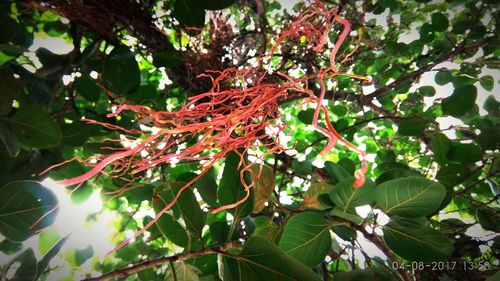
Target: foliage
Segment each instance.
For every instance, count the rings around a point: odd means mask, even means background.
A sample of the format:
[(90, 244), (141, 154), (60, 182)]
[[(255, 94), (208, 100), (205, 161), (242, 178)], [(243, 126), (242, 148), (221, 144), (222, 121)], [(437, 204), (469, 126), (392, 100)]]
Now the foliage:
[[(78, 1), (42, 1), (5, 1), (0, 4), (0, 174), (0, 264), (3, 280), (44, 280), (66, 271), (68, 280), (81, 273), (83, 278), (141, 280), (411, 280), (494, 280), (499, 263), (499, 195), (500, 103), (498, 99), (499, 22), (500, 16), (498, 1), (426, 0), (321, 1), (337, 18), (304, 22), (309, 29), (291, 31), (298, 12), (313, 11), (319, 2), (297, 3), (292, 10), (283, 10), (277, 1), (266, 0)], [(63, 187), (76, 205), (87, 200), (95, 190), (101, 194), (104, 210), (86, 217), (89, 225), (108, 212), (114, 215), (113, 237), (98, 238), (119, 246), (107, 258), (92, 258), (96, 247), (69, 245), (70, 236), (59, 234), (49, 226), (65, 212), (52, 190), (41, 183), (46, 177), (79, 185)], [(150, 136), (165, 129), (174, 140), (164, 148), (177, 157), (152, 163), (161, 144)], [(220, 128), (232, 128), (195, 154), (182, 154), (186, 148), (203, 146), (207, 137), (218, 134), (209, 122), (231, 116)], [(37, 46), (39, 38), (60, 38), (73, 49), (66, 53), (55, 52), (54, 46)], [(337, 43), (346, 25), (341, 19), (346, 19), (353, 29), (342, 45)], [(183, 119), (182, 128), (197, 126), (188, 136), (174, 130)], [(367, 166), (360, 159), (352, 142), (366, 154)], [(128, 244), (125, 233), (144, 234)], [(269, 91), (279, 92), (275, 99), (262, 99)], [(244, 150), (237, 150), (236, 140), (245, 140)], [(366, 171), (366, 181), (360, 185), (360, 171)], [(318, 30), (325, 25), (329, 27), (325, 38)], [(40, 246), (28, 247), (33, 238), (38, 239)], [(231, 111), (237, 104), (247, 111)], [(263, 78), (241, 80), (244, 75)], [(212, 165), (199, 165), (200, 158)], [(327, 43), (322, 51), (318, 42)], [(246, 89), (257, 89), (248, 96)]]

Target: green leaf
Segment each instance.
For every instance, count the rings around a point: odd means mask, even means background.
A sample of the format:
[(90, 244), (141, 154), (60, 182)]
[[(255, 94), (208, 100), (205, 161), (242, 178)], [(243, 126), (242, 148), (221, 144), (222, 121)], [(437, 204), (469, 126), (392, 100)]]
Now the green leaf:
[(205, 203), (206, 203), (212, 208), (216, 206), (217, 202), (217, 191), (216, 172), (214, 168), (212, 167), (193, 184)]
[(43, 257), (38, 263), (38, 276), (36, 277), (39, 277), (41, 273), (45, 272), (50, 262), (60, 251), (66, 242), (69, 237), (69, 235), (68, 235), (58, 241)]
[(254, 218), (253, 221), (256, 227), (254, 232), (253, 235), (258, 235), (263, 237), (271, 241), (275, 241), (276, 238), (278, 233), (279, 229), (278, 225), (270, 218), (266, 216), (261, 216)]
[(292, 161), (292, 168), (295, 173), (306, 176), (311, 174), (312, 172), (312, 161), (308, 160), (305, 160), (300, 162), (294, 159)]
[(456, 144), (448, 151), (447, 156), (450, 160), (463, 163), (474, 163), (482, 159), (482, 153), (481, 149), (478, 145), (471, 143), (465, 144)]
[(21, 144), (35, 148), (46, 148), (55, 146), (60, 142), (62, 135), (59, 127), (55, 121), (40, 107), (32, 105), (23, 105), (13, 116), (10, 120), (13, 133), (15, 134)]
[[(268, 202), (271, 196), (275, 186), (275, 175), (272, 167), (265, 165), (252, 165), (251, 169), (253, 173), (252, 178), (254, 185), (252, 188), (254, 190), (255, 198), (253, 209), (253, 213), (259, 213), (264, 207), (266, 202)], [(260, 178), (258, 178), (259, 172), (262, 167)]]
[[(163, 235), (169, 240), (179, 246), (186, 248), (189, 242), (189, 238), (186, 231), (180, 223), (176, 220), (168, 213), (164, 213), (156, 222), (156, 225)], [(153, 199), (153, 207), (156, 213), (158, 213), (171, 201), (166, 201), (163, 193), (161, 194), (157, 194)]]
[(14, 77), (14, 73), (7, 67), (0, 67), (0, 77), (3, 77), (0, 81), (0, 116), (6, 115), (10, 113), (12, 109), (13, 100), (17, 93), (17, 81)]
[[(246, 196), (246, 192), (240, 178), (240, 170), (239, 165), (241, 158), (236, 152), (229, 152), (226, 156), (224, 169), (217, 194), (219, 201), (222, 205), (226, 205), (233, 204), (244, 198)], [(251, 194), (247, 200), (235, 208), (229, 209), (228, 210), (236, 219), (240, 219), (250, 214), (253, 209), (254, 199), (253, 190), (250, 189)], [(250, 177), (249, 173), (244, 173), (244, 180), (248, 185), (250, 181)], [(242, 164), (241, 167), (246, 166), (246, 164)], [(246, 157), (242, 157), (246, 160)]]
[(500, 228), (500, 219), (498, 209), (496, 212), (486, 208), (480, 208), (476, 210), (476, 218), (482, 228), (489, 231), (498, 232)]
[(440, 31), (438, 32), (446, 31), (449, 25), (448, 18), (444, 14), (440, 13), (435, 13), (431, 15), (432, 24), (431, 22), (432, 28), (436, 31)]
[(141, 79), (141, 75), (134, 53), (131, 52), (127, 46), (120, 46), (115, 48), (114, 48), (104, 62), (102, 74), (107, 86), (114, 94), (125, 95), (132, 93), (139, 87)]
[(287, 255), (274, 244), (265, 238), (258, 236), (253, 236), (246, 243), (242, 251), (238, 254), (227, 252), (222, 255), (222, 263), (220, 273), (222, 279), (226, 281), (253, 281), (257, 280), (264, 281), (302, 280), (313, 281), (320, 281), (321, 279), (310, 269), (301, 263)]
[(398, 133), (404, 136), (417, 136), (423, 133), (424, 131), (427, 127), (427, 122), (417, 119), (404, 119), (399, 123), (398, 128)]
[(484, 150), (494, 150), (500, 148), (500, 124), (495, 126), (482, 129), (481, 128), (481, 133), (479, 134), (475, 140), (482, 148)]
[(431, 148), (433, 152), (435, 157), (435, 161), (439, 163), (440, 164), (446, 163), (448, 160), (447, 155), (452, 146), (452, 143), (445, 135), (441, 133), (439, 133), (434, 136), (431, 140)]
[(303, 263), (309, 267), (313, 267), (321, 263), (327, 254), (331, 246), (331, 237), (329, 231), (331, 223), (326, 220), (318, 214), (311, 212), (304, 212), (294, 216), (286, 223), (279, 244), (279, 246), (285, 253)]
[(305, 124), (309, 124), (308, 125), (312, 124), (313, 117), (314, 115), (315, 109), (310, 108), (299, 112), (298, 115), (298, 119)]
[(434, 79), (436, 83), (437, 84), (442, 86), (452, 81), (453, 79), (453, 77), (450, 71), (440, 71), (438, 72), (437, 72), (434, 78)]
[(83, 264), (94, 255), (93, 245), (89, 245), (85, 248), (81, 249), (75, 249), (75, 248), (65, 252), (65, 258), (66, 260), (72, 267), (77, 268), (81, 266)]
[(449, 164), (445, 166), (440, 168), (437, 173), (436, 178), (441, 182), (451, 187), (453, 187), (459, 184), (465, 180), (467, 179), (467, 178), (470, 174), (470, 170), (466, 167), (462, 165), (458, 164)]
[(70, 124), (64, 124), (61, 129), (62, 133), (62, 138), (61, 142), (66, 145), (68, 145), (76, 147), (84, 145), (89, 138), (98, 134), (99, 134), (99, 126), (92, 124), (88, 124), (79, 120), (77, 120)]
[[(206, 213), (202, 211), (200, 206), (194, 194), (192, 187), (189, 187), (183, 190), (176, 203), (179, 207), (184, 220), (186, 224), (186, 228), (196, 233), (197, 237), (201, 237), (203, 227), (205, 226), (206, 217)], [(172, 188), (174, 195), (186, 184), (183, 182), (178, 182), (170, 184)]]
[(36, 104), (45, 105), (49, 105), (52, 96), (52, 92), (49, 87), (46, 80), (45, 80), (30, 72), (23, 67), (19, 65), (15, 64), (10, 64), (11, 67), (14, 73), (15, 73), (19, 76), (24, 87), (28, 93), (30, 97)]
[(453, 93), (451, 96), (444, 99), (443, 100), (441, 105), (443, 113), (449, 115), (457, 117), (464, 115), (467, 111), (473, 108), (475, 104), (477, 96), (477, 88), (473, 85), (465, 85), (454, 89)]
[(5, 239), (1, 242), (0, 243), (0, 251), (5, 254), (7, 255), (11, 255), (17, 252), (22, 249), (23, 245), (21, 244), (23, 243), (13, 242), (7, 239)]
[[(33, 251), (30, 247), (23, 252), (17, 256), (7, 264), (3, 267), (2, 274), (2, 280), (16, 281), (24, 281), (35, 280), (38, 272), (37, 267), (37, 261)], [(12, 275), (10, 271), (12, 266), (19, 266)], [(9, 273), (9, 278), (7, 278), (7, 273)]]
[(175, 278), (173, 273), (172, 268), (167, 269), (166, 281), (195, 281), (200, 280), (199, 276), (201, 272), (198, 268), (192, 265), (186, 263), (182, 261), (174, 262)]
[(434, 87), (432, 86), (423, 86), (419, 88), (418, 87), (418, 91), (421, 95), (429, 97), (434, 96), (436, 93), (436, 91)]
[(176, 0), (173, 8), (172, 15), (178, 20), (180, 24), (190, 27), (203, 27), (205, 23), (205, 13), (203, 1), (195, 0)]
[(156, 53), (153, 54), (153, 64), (157, 67), (164, 67), (169, 68), (173, 66), (176, 66), (182, 63), (182, 59), (181, 55), (178, 51), (174, 50), (166, 50)]
[[(38, 231), (52, 224), (58, 209), (53, 210), (58, 204), (57, 199), (53, 192), (43, 186), (39, 182), (33, 181), (15, 181), (9, 183), (0, 189), (0, 233), (10, 240), (17, 242), (21, 242), (32, 236)], [(46, 215), (39, 223), (33, 226), (43, 215)]]
[[(401, 257), (411, 261), (431, 262), (448, 260), (453, 251), (453, 244), (448, 238), (432, 228), (417, 220), (413, 219), (394, 218), (387, 224), (383, 228), (384, 236), (384, 240), (392, 251)], [(425, 221), (424, 217), (418, 219)]]
[(74, 86), (77, 92), (81, 94), (83, 97), (89, 101), (96, 102), (99, 100), (102, 90), (96, 83), (96, 81), (84, 73), (81, 77), (77, 78), (74, 82)]
[(362, 187), (358, 188), (354, 188), (352, 185), (355, 179), (351, 177), (338, 182), (329, 194), (330, 199), (335, 203), (335, 208), (343, 211), (344, 212), (355, 212), (355, 207), (373, 203), (373, 193), (375, 190), (375, 185), (372, 181), (368, 180)]
[(47, 253), (56, 242), (60, 240), (60, 236), (59, 232), (55, 229), (54, 228), (50, 228), (41, 232), (38, 237), (38, 247), (42, 255)]
[(332, 216), (338, 217), (354, 223), (359, 225), (360, 224), (361, 224), (363, 220), (360, 216), (356, 215), (351, 214), (353, 213), (348, 213), (337, 209), (333, 209), (328, 213)]
[(0, 121), (0, 138), (2, 143), (11, 157), (17, 157), (20, 151), (20, 145), (16, 137), (15, 137), (6, 123), (2, 121)]
[(490, 75), (486, 75), (482, 77), (481, 77), (479, 81), (480, 81), (480, 85), (486, 90), (488, 91), (492, 91), (493, 90), (494, 82), (494, 78)]
[(330, 176), (332, 177), (333, 183), (337, 183), (341, 181), (349, 178), (353, 176), (340, 165), (335, 163), (328, 161), (324, 163), (325, 167), (325, 168)]
[(439, 183), (431, 181), (421, 177), (409, 177), (407, 178), (395, 179), (383, 183), (376, 187), (375, 192), (375, 201), (380, 209), (388, 214), (411, 218), (422, 217), (431, 214), (436, 211), (445, 197), (446, 193), (445, 187)]
[(483, 107), (488, 113), (495, 114), (499, 114), (500, 112), (500, 102), (497, 101), (493, 95), (491, 95), (487, 97), (483, 105)]

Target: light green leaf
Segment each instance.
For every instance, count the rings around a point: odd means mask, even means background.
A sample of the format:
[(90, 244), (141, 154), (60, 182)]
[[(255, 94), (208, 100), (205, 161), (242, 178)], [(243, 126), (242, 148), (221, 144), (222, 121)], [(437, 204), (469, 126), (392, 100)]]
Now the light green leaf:
[(192, 265), (186, 263), (182, 261), (174, 262), (175, 278), (173, 273), (172, 268), (167, 269), (167, 275), (165, 280), (168, 281), (195, 281), (200, 280), (198, 276), (202, 273), (201, 272), (198, 268)]
[(55, 146), (60, 142), (62, 135), (58, 125), (42, 108), (32, 105), (23, 105), (13, 116), (10, 120), (13, 133), (15, 134), (21, 144), (35, 148), (46, 148)]
[(222, 261), (219, 265), (219, 270), (221, 277), (224, 281), (253, 281), (257, 280), (264, 281), (288, 281), (297, 280), (318, 281), (322, 280), (311, 269), (286, 254), (270, 241), (265, 238), (258, 236), (252, 236), (246, 243), (243, 249), (239, 254), (232, 250), (218, 256)]
[(331, 224), (318, 214), (311, 212), (305, 212), (296, 215), (289, 219), (284, 228), (279, 244), (280, 249), (290, 256), (300, 261), (309, 267), (313, 267), (319, 264), (323, 261), (331, 246), (331, 237), (329, 231)]
[(405, 219), (396, 217), (383, 227), (384, 239), (391, 250), (398, 255), (410, 261), (415, 261), (430, 262), (447, 260), (453, 252), (453, 243), (447, 237), (421, 222), (425, 218), (420, 218), (416, 220)]
[(445, 187), (439, 183), (431, 181), (421, 177), (408, 177), (386, 181), (375, 188), (375, 201), (380, 209), (388, 214), (411, 218), (421, 217), (431, 214), (436, 211), (445, 197), (446, 193)]
[[(43, 186), (39, 182), (33, 181), (15, 181), (9, 183), (0, 189), (0, 233), (10, 240), (17, 242), (21, 242), (27, 239), (33, 235), (38, 231), (52, 224), (58, 209), (55, 209), (58, 204), (57, 199), (53, 192)], [(39, 222), (34, 226), (35, 222), (41, 219), (43, 215), (47, 215)]]

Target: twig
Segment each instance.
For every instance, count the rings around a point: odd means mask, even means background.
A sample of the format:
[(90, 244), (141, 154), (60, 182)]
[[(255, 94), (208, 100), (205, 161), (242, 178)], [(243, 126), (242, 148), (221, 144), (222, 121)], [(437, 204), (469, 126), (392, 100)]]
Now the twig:
[(81, 281), (95, 281), (108, 280), (114, 278), (123, 278), (131, 275), (146, 269), (157, 267), (166, 264), (198, 257), (205, 255), (214, 253), (218, 253), (226, 249), (235, 247), (239, 245), (239, 243), (233, 242), (229, 242), (219, 246), (210, 248), (205, 248), (198, 251), (190, 252), (166, 257), (156, 258), (158, 259), (144, 261), (125, 268), (123, 268), (110, 272), (104, 274), (100, 276), (93, 278), (89, 278)]

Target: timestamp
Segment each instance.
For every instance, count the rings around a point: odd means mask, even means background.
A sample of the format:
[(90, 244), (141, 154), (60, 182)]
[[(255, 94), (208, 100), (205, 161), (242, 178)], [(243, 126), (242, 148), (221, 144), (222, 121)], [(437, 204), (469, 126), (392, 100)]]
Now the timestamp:
[(419, 262), (400, 263), (395, 260), (392, 264), (392, 270), (401, 270), (421, 271), (425, 270), (438, 271), (450, 271), (457, 270), (470, 271), (474, 270), (485, 271), (491, 270), (491, 265), (488, 261), (484, 261), (472, 262), (474, 261), (466, 262), (449, 261), (443, 262), (439, 261), (429, 263)]

